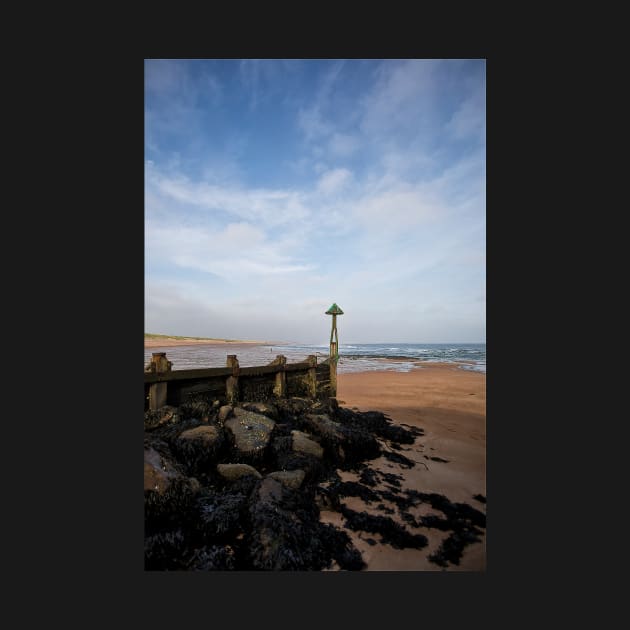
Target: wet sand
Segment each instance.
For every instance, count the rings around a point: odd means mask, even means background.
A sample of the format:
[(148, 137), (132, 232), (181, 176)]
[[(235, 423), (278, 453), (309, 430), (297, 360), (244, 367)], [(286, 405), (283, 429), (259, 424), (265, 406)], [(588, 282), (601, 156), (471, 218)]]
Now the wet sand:
[[(402, 487), (422, 492), (443, 494), (453, 502), (464, 502), (486, 514), (486, 505), (472, 498), (477, 494), (486, 495), (486, 374), (459, 369), (451, 364), (432, 364), (406, 373), (392, 372), (365, 372), (338, 375), (337, 399), (341, 405), (362, 411), (377, 410), (387, 414), (394, 423), (422, 428), (426, 434), (417, 437), (413, 445), (405, 446), (400, 454), (417, 462), (414, 468), (405, 468), (382, 457), (369, 463), (377, 470), (402, 475)], [(370, 545), (365, 539), (370, 538), (379, 542), (379, 535), (346, 530), (361, 553), (369, 571), (438, 571), (443, 569), (427, 559), (448, 535), (435, 529), (408, 529), (413, 533), (421, 533), (428, 537), (428, 546), (420, 550), (410, 549), (397, 550), (386, 544)], [(482, 541), (466, 547), (459, 566), (449, 566), (447, 570), (463, 570), (484, 571), (486, 567), (485, 532)], [(347, 497), (342, 502), (353, 510), (379, 514), (374, 504), (367, 504), (357, 497)], [(341, 527), (344, 519), (340, 513), (322, 511), (321, 520)], [(422, 505), (410, 510), (414, 517), (433, 513), (430, 507)], [(358, 474), (339, 472), (344, 481), (358, 481)], [(390, 516), (405, 526), (396, 512)], [(383, 501), (386, 506), (395, 509), (395, 505)], [(433, 456), (447, 461), (434, 461)]]

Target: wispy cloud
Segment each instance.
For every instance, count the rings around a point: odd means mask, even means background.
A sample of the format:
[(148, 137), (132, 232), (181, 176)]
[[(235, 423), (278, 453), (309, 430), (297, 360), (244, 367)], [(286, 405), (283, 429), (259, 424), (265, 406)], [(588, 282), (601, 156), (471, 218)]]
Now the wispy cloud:
[(352, 173), (348, 169), (342, 168), (338, 168), (324, 173), (320, 179), (317, 185), (318, 190), (324, 194), (329, 195), (339, 191), (349, 182), (352, 177)]

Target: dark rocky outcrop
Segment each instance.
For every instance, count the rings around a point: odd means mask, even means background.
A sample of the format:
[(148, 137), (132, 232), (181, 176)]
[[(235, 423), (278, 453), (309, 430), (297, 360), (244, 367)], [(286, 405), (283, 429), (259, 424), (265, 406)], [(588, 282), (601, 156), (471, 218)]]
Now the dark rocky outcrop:
[[(448, 535), (429, 559), (442, 567), (458, 563), (466, 546), (480, 539), (486, 515), (466, 504), (452, 503), (446, 497), (402, 488), (402, 476), (373, 469), (368, 462), (383, 455), (399, 465), (410, 467), (416, 463), (397, 452), (399, 444), (412, 444), (420, 429), (395, 427), (385, 415), (377, 412), (356, 412), (340, 407), (335, 399), (313, 401), (298, 397), (271, 401), (230, 405), (201, 401), (145, 413), (145, 569), (206, 571), (225, 570), (321, 570), (337, 564), (342, 570), (360, 570), (366, 566), (346, 531), (320, 522), (320, 510), (341, 512), (346, 528), (367, 534), (379, 534), (379, 543), (368, 537), (369, 544), (388, 544), (398, 548), (424, 548), (427, 537), (412, 530), (438, 529)], [(354, 511), (344, 506), (345, 497), (358, 497), (383, 515)], [(429, 504), (437, 513), (415, 518), (408, 510), (422, 503)], [(359, 476), (358, 481), (342, 481), (337, 470), (354, 470)], [(397, 512), (405, 527), (388, 516)]]

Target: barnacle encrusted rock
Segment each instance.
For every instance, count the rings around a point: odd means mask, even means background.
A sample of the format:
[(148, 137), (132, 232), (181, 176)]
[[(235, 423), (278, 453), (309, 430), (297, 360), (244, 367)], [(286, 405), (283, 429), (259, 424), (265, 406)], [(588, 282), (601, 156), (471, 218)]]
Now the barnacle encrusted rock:
[(269, 443), (271, 433), (275, 425), (275, 421), (263, 415), (237, 407), (234, 410), (234, 416), (228, 419), (225, 423), (225, 427), (233, 434), (236, 447), (242, 454), (255, 455), (264, 450)]

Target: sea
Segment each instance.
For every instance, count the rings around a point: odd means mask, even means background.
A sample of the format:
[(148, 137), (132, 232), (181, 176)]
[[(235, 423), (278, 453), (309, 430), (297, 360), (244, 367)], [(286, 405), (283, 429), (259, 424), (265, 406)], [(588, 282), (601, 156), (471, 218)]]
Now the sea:
[[(433, 363), (449, 363), (461, 369), (486, 373), (486, 343), (443, 344), (393, 343), (382, 343), (378, 344), (339, 344), (338, 374), (371, 371), (388, 371), (407, 372), (429, 366)], [(272, 345), (270, 344), (252, 345), (236, 343), (222, 346), (200, 345), (167, 347), (145, 348), (144, 353), (145, 366), (150, 360), (152, 352), (166, 352), (167, 358), (173, 363), (172, 370), (178, 370), (211, 367), (225, 367), (227, 354), (237, 354), (240, 367), (264, 365), (272, 361), (278, 355), (285, 355), (289, 364), (305, 360), (308, 355), (316, 355), (321, 362), (328, 357), (329, 345), (285, 344)]]

